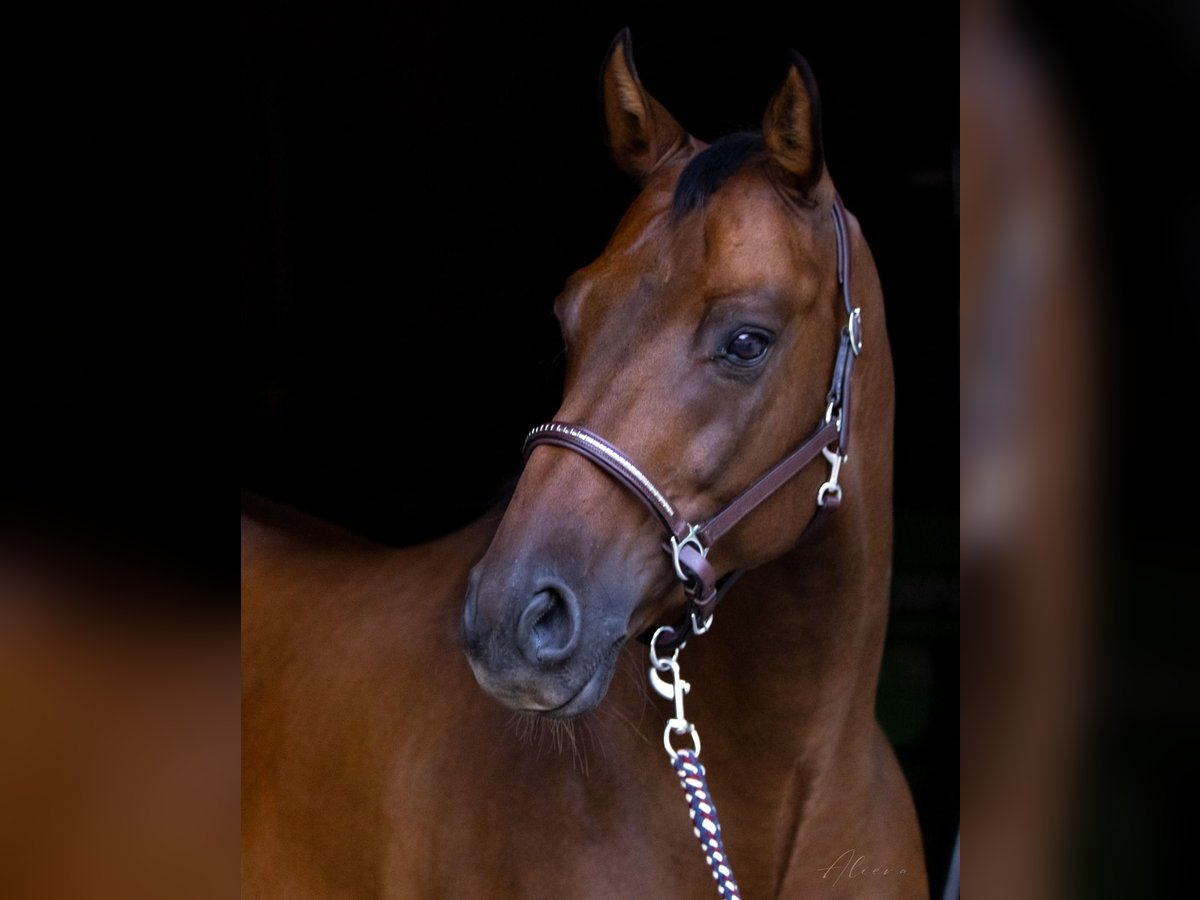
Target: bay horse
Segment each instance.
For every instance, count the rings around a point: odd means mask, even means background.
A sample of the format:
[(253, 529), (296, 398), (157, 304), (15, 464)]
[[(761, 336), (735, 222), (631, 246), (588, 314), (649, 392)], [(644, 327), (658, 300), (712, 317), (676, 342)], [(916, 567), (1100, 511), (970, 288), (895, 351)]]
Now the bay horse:
[[(704, 735), (703, 753), (728, 852), (744, 897), (927, 897), (921, 841), (909, 789), (873, 711), (888, 609), (892, 538), (893, 376), (879, 279), (857, 221), (842, 209), (823, 157), (818, 92), (808, 64), (795, 52), (758, 133), (735, 134), (708, 145), (688, 134), (640, 82), (626, 29), (611, 44), (601, 75), (604, 122), (613, 159), (642, 186), (600, 257), (570, 277), (554, 305), (568, 351), (563, 401), (555, 421), (604, 441), (690, 522), (707, 522), (828, 419), (827, 388), (845, 349), (843, 300), (860, 312), (862, 354), (853, 371), (854, 404), (837, 413), (855, 440), (836, 474), (817, 454), (677, 574), (657, 524), (638, 497), (577, 447), (534, 440), (511, 500), (473, 525), (421, 547), (390, 549), (303, 516), (249, 503), (243, 526), (243, 886), (249, 897), (527, 898), (709, 897), (715, 892), (658, 734), (670, 711), (645, 688), (646, 649), (632, 639), (680, 619), (686, 608), (675, 577), (705, 571), (725, 587), (719, 617), (701, 622), (679, 661), (692, 685), (688, 714)], [(470, 422), (437, 426), (441, 439), (472, 440)], [(832, 482), (841, 501), (836, 510), (819, 507)], [(731, 589), (729, 573), (747, 572)]]

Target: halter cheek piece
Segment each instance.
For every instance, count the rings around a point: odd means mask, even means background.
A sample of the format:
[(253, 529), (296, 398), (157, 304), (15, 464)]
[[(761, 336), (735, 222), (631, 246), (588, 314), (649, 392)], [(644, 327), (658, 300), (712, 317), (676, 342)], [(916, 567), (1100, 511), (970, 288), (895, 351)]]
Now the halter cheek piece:
[(862, 348), (861, 310), (851, 305), (850, 254), (841, 199), (835, 198), (832, 208), (836, 239), (838, 277), (847, 320), (842, 330), (823, 420), (802, 444), (701, 525), (688, 523), (676, 508), (628, 456), (595, 433), (579, 425), (553, 421), (537, 426), (528, 433), (524, 446), (525, 459), (537, 445), (548, 444), (570, 449), (584, 456), (637, 496), (658, 519), (668, 535), (663, 547), (683, 585), (688, 603), (683, 619), (673, 627), (660, 628), (654, 649), (662, 656), (681, 646), (691, 634), (703, 634), (709, 627), (717, 603), (743, 572), (737, 569), (718, 580), (706, 557), (715, 543), (821, 454), (831, 465), (830, 478), (819, 487), (816, 498), (818, 509), (835, 510), (843, 497), (838, 474), (849, 450), (851, 382), (853, 365)]

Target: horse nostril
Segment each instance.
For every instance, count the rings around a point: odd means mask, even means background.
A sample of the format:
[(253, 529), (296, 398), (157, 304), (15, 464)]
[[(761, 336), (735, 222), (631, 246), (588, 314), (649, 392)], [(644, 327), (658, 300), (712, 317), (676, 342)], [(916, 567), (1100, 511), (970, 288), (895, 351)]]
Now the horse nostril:
[(571, 655), (578, 644), (580, 628), (580, 618), (578, 604), (573, 594), (566, 588), (546, 587), (537, 593), (518, 619), (517, 628), (517, 640), (524, 654), (530, 662), (543, 665), (559, 662)]
[(463, 612), (460, 624), (460, 635), (463, 645), (469, 650), (474, 650), (479, 640), (479, 630), (477, 626), (477, 590), (473, 583), (469, 587), (465, 600)]

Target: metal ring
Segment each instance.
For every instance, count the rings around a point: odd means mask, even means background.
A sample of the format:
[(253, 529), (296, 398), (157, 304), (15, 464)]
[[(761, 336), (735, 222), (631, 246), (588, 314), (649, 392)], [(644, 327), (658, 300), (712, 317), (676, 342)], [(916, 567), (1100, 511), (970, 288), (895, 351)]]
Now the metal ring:
[(673, 731), (677, 734), (690, 734), (692, 738), (694, 747), (694, 753), (698, 758), (701, 748), (700, 739), (694, 725), (684, 720), (669, 719), (663, 732), (663, 744), (668, 754), (672, 760), (677, 759), (678, 753), (671, 744), (670, 736)]
[(706, 558), (708, 551), (702, 544), (697, 536), (699, 525), (690, 525), (687, 535), (679, 542), (673, 534), (670, 538), (670, 543), (672, 550), (672, 561), (676, 574), (682, 582), (687, 583), (690, 579), (683, 571), (679, 557), (681, 549), (688, 544), (694, 545), (701, 556)]
[(861, 308), (855, 307), (850, 314), (848, 322), (848, 333), (850, 346), (855, 356), (861, 354), (862, 344)]
[(715, 616), (715, 612), (710, 614), (702, 625), (698, 622), (695, 611), (691, 611), (690, 615), (693, 635), (702, 635), (708, 632), (711, 628)]
[(836, 499), (840, 501), (842, 497), (842, 489), (840, 485), (832, 482), (826, 482), (819, 488), (817, 496), (817, 505), (822, 508), (825, 504), (825, 498), (827, 494), (833, 493)]
[[(650, 658), (653, 667), (659, 671), (665, 672), (671, 669), (670, 660), (664, 660), (659, 658), (656, 649), (658, 640), (660, 635), (665, 632), (674, 635), (675, 631), (671, 626), (659, 626), (654, 633), (650, 642)], [(682, 645), (676, 648), (671, 659), (677, 658)]]

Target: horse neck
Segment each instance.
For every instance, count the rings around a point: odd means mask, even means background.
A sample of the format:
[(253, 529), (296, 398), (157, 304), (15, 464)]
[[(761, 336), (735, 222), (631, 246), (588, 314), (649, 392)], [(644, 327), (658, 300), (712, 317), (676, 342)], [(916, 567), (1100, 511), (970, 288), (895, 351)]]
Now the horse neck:
[(876, 685), (886, 622), (890, 568), (890, 527), (885, 538), (864, 527), (871, 514), (863, 504), (855, 508), (844, 502), (843, 508), (818, 525), (818, 532), (779, 559), (745, 576), (718, 613), (712, 633), (692, 643), (711, 642), (713, 651), (705, 655), (705, 673), (696, 673), (697, 697), (719, 682), (720, 715), (743, 721), (745, 734), (753, 734), (768, 722), (773, 738), (764, 744), (791, 759), (802, 746), (822, 747), (868, 739), (872, 729)]

